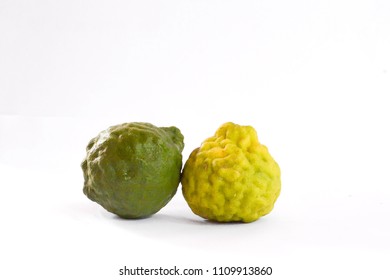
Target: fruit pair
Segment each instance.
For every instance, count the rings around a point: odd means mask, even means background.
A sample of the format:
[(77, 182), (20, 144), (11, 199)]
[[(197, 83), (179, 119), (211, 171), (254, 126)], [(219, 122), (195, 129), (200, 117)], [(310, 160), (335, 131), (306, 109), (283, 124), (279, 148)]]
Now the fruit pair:
[(191, 153), (181, 173), (182, 162), (183, 136), (177, 127), (164, 127), (160, 128), (148, 123), (126, 123), (110, 127), (91, 140), (87, 147), (87, 155), (82, 164), (84, 175), (84, 193), (92, 200), (98, 203), (107, 210), (124, 218), (140, 218), (149, 216), (157, 212), (168, 203), (175, 194), (181, 180), (184, 198), (194, 213), (206, 219), (222, 222), (252, 222), (271, 211), (280, 192), (280, 170), (278, 165), (269, 154), (267, 148), (258, 142), (256, 131), (252, 127), (226, 123), (221, 126), (213, 136), (205, 140), (202, 145)]

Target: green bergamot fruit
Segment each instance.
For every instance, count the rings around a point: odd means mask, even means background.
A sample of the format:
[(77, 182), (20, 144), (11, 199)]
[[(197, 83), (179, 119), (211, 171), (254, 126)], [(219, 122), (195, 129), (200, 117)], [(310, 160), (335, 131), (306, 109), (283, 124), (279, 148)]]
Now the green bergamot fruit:
[(182, 157), (181, 153), (184, 147), (183, 136), (177, 127), (157, 127), (148, 123), (134, 122), (112, 126), (102, 132), (90, 141), (86, 149), (87, 154), (82, 164), (82, 168), (84, 175), (84, 185), (83, 192), (90, 199), (96, 202), (109, 211), (123, 218), (135, 219), (149, 216), (157, 212), (168, 203), (175, 194), (180, 180), (180, 173), (182, 165)]

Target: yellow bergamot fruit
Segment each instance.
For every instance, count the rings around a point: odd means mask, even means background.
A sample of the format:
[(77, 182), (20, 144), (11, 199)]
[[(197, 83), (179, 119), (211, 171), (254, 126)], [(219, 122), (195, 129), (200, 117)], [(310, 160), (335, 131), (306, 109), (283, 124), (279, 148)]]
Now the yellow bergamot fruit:
[(268, 151), (267, 147), (259, 143), (255, 129), (250, 126), (242, 126), (229, 122), (224, 124), (216, 131), (215, 135), (205, 140), (202, 145), (191, 153), (184, 167), (181, 180), (184, 198), (194, 213), (206, 219), (221, 222), (252, 222), (267, 214), (272, 210), (281, 190), (280, 168)]

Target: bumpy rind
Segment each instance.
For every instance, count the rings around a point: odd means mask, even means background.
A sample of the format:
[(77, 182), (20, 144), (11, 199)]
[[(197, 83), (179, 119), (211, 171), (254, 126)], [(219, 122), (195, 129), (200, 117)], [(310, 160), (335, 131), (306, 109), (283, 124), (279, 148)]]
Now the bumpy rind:
[(255, 129), (250, 126), (242, 126), (229, 122), (221, 126), (213, 136), (205, 140), (200, 147), (194, 150), (185, 164), (181, 180), (183, 194), (192, 211), (203, 218), (220, 222), (252, 222), (267, 214), (272, 210), (281, 190), (280, 168), (274, 159), (270, 155), (266, 146), (259, 143)]
[(181, 153), (184, 146), (183, 137), (179, 129), (174, 127), (160, 128), (148, 123), (134, 122), (113, 126), (103, 131), (89, 142), (86, 149), (87, 154), (81, 165), (84, 176), (84, 183), (83, 192), (90, 199), (96, 202), (112, 213), (124, 218), (142, 218), (154, 214), (167, 204), (175, 194), (180, 180), (180, 174), (182, 163), (182, 157)]

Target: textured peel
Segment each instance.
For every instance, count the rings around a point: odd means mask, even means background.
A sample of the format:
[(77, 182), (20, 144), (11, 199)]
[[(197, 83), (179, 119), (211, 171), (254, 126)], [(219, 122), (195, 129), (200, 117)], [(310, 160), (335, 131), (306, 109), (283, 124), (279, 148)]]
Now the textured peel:
[(230, 122), (224, 124), (216, 131), (215, 135), (205, 140), (202, 145), (191, 153), (184, 167), (181, 181), (183, 194), (187, 202), (194, 213), (206, 219), (222, 222), (251, 222), (267, 214), (272, 210), (281, 190), (280, 168), (268, 151), (267, 147), (259, 143), (255, 129), (250, 126), (241, 126)]
[(113, 126), (103, 131), (89, 142), (86, 149), (87, 154), (81, 166), (84, 174), (84, 183), (83, 192), (90, 199), (98, 203), (107, 210), (124, 218), (141, 218), (154, 214), (167, 204), (175, 194), (180, 180), (180, 174), (182, 163), (181, 153), (184, 146), (182, 133), (176, 127), (160, 128), (148, 123), (125, 123), (120, 125)]

